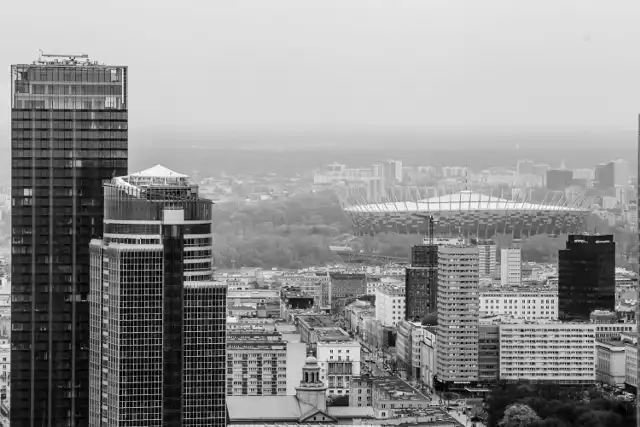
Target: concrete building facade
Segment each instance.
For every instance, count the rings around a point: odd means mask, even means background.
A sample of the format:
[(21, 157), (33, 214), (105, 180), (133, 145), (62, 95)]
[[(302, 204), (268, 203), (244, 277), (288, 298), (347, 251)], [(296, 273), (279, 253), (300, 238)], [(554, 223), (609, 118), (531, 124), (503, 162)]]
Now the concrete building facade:
[(443, 246), (439, 247), (438, 266), (438, 323), (436, 375), (439, 384), (445, 388), (475, 384), (478, 379), (478, 304), (479, 300), (478, 247), (462, 245)]
[(402, 285), (385, 284), (378, 287), (376, 291), (375, 317), (385, 326), (395, 326), (404, 319), (405, 309), (405, 287)]
[(496, 291), (492, 290), (485, 292), (481, 292), (479, 297), (480, 311), (480, 315), (505, 315), (528, 320), (557, 320), (558, 316), (558, 295), (557, 290), (539, 290), (535, 291), (505, 290)]
[(513, 286), (520, 286), (522, 278), (521, 276), (522, 268), (522, 257), (520, 248), (507, 248), (501, 249), (500, 278), (502, 287)]
[(515, 383), (524, 380), (540, 383), (564, 384), (568, 385), (591, 384), (595, 383), (596, 377), (595, 324), (577, 323), (544, 323), (528, 324), (505, 324), (499, 326), (499, 334), (500, 380), (509, 383)]

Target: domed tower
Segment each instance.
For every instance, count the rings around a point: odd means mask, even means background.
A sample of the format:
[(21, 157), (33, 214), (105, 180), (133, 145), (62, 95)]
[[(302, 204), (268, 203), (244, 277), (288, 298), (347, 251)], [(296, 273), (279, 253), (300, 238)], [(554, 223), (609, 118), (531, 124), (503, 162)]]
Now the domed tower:
[(296, 396), (301, 401), (309, 404), (323, 411), (326, 411), (326, 394), (327, 386), (320, 380), (320, 369), (316, 357), (310, 356), (305, 359), (305, 365), (303, 366), (302, 379), (300, 386), (296, 387)]

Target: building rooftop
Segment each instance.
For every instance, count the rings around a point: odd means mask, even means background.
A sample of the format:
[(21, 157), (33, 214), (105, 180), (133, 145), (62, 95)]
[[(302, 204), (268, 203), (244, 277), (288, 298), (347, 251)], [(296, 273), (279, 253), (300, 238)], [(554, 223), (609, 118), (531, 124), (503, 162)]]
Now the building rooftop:
[(314, 329), (317, 328), (322, 328), (335, 327), (335, 323), (330, 316), (324, 315), (302, 314), (304, 315), (298, 315), (296, 318), (298, 321), (303, 322), (310, 328)]
[(315, 328), (313, 332), (316, 336), (319, 342), (338, 341), (352, 341), (352, 339), (347, 332), (342, 329), (338, 327), (329, 327), (325, 328), (321, 327), (322, 328)]
[(290, 421), (296, 423), (307, 415), (318, 409), (299, 400), (296, 396), (290, 396), (227, 396), (226, 401), (229, 417), (232, 422), (236, 422), (244, 420), (259, 420), (264, 422), (273, 421)]

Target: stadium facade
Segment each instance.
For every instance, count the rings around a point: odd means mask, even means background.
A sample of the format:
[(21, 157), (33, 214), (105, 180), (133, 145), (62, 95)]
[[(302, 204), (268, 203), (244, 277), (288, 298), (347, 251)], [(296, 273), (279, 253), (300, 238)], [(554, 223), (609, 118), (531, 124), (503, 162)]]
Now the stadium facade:
[(369, 200), (358, 187), (339, 192), (338, 197), (345, 213), (352, 221), (355, 235), (361, 236), (381, 233), (416, 234), (426, 235), (428, 231), (428, 217), (433, 216), (435, 223), (434, 231), (436, 235), (450, 236), (459, 235), (468, 237), (489, 238), (498, 234), (510, 234), (517, 239), (539, 234), (559, 234), (581, 232), (591, 212), (592, 203), (590, 199), (582, 199), (569, 201), (563, 197), (556, 196), (547, 201), (536, 203), (525, 201), (509, 200), (465, 190), (457, 193), (428, 198), (421, 198), (417, 189), (414, 200)]

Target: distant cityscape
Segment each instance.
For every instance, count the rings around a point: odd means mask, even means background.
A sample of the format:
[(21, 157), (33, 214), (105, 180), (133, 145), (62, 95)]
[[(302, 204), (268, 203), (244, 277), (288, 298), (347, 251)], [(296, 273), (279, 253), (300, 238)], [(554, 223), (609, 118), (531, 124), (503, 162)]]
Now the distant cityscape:
[[(474, 171), (465, 165), (409, 166), (398, 160), (384, 160), (363, 168), (334, 163), (296, 174), (180, 171), (158, 164), (139, 171), (129, 171), (128, 67), (106, 65), (82, 56), (41, 54), (36, 62), (11, 67), (12, 185), (0, 195), (0, 424), (18, 426), (200, 426), (251, 425), (474, 426), (512, 426), (511, 418), (539, 420), (552, 405), (571, 405), (589, 411), (635, 414), (638, 377), (637, 176), (622, 159), (573, 170), (523, 159), (512, 165)], [(536, 409), (523, 399), (536, 395)]]

